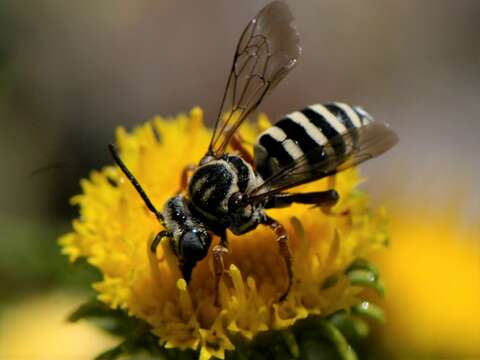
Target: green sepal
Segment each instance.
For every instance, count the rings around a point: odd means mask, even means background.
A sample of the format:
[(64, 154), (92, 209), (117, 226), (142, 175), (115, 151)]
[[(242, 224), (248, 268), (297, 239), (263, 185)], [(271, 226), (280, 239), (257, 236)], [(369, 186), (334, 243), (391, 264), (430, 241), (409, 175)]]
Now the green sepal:
[(292, 331), (288, 330), (286, 330), (281, 333), (283, 337), (284, 341), (288, 348), (290, 353), (295, 359), (299, 358), (300, 354), (300, 350), (297, 342), (295, 336)]
[(297, 359), (310, 360), (358, 360), (354, 351), (340, 331), (332, 324), (322, 316), (314, 315), (298, 321), (287, 330), (273, 330), (260, 333), (250, 342), (239, 335), (232, 340), (236, 347), (235, 351), (227, 351), (225, 360), (245, 360), (249, 359), (262, 360), (268, 360), (272, 359), (281, 360), (293, 360)]
[(353, 285), (369, 287), (375, 290), (379, 295), (383, 296), (385, 291), (384, 285), (380, 278), (379, 270), (374, 264), (362, 258), (358, 258), (347, 268), (345, 272)]
[(369, 287), (375, 290), (379, 295), (383, 296), (385, 291), (383, 282), (376, 277), (374, 273), (368, 270), (360, 269), (353, 269), (347, 272), (347, 276), (349, 277), (352, 284), (353, 285)]
[(330, 316), (328, 320), (341, 331), (344, 336), (350, 341), (358, 342), (364, 339), (368, 336), (370, 332), (370, 328), (367, 322), (360, 318), (351, 315), (352, 314), (342, 310)]
[(352, 313), (359, 316), (363, 316), (376, 321), (383, 323), (385, 322), (385, 315), (383, 310), (378, 306), (374, 304), (367, 301), (363, 301), (351, 307)]
[(358, 258), (346, 269), (346, 273), (347, 273), (352, 270), (360, 269), (367, 270), (373, 273), (376, 278), (378, 278), (380, 274), (377, 266), (369, 261), (363, 258)]
[(321, 329), (326, 338), (330, 340), (338, 352), (342, 360), (357, 360), (357, 355), (349, 344), (348, 342), (339, 329), (326, 319), (320, 319), (319, 324)]
[[(358, 314), (378, 319), (376, 307), (370, 304), (362, 307), (363, 303), (359, 303), (350, 313), (340, 312), (328, 317), (312, 316), (299, 321), (287, 330), (275, 331), (269, 331), (259, 334), (250, 342), (245, 339), (232, 338), (237, 350), (226, 352), (226, 360), (244, 360), (251, 359), (266, 360), (273, 358), (280, 360), (306, 359), (345, 360), (357, 360), (357, 356), (351, 346), (364, 338), (368, 333), (368, 324), (353, 315)], [(109, 321), (122, 331), (113, 331), (124, 339), (121, 343), (99, 355), (96, 360), (113, 360), (127, 356), (137, 359), (159, 359), (163, 360), (178, 359), (192, 360), (198, 357), (198, 351), (171, 349), (165, 349), (159, 345), (159, 339), (151, 333), (151, 326), (141, 320), (131, 317), (123, 310), (114, 310), (94, 298), (80, 307), (70, 315), (69, 320), (74, 321), (81, 319), (87, 319), (99, 322)]]

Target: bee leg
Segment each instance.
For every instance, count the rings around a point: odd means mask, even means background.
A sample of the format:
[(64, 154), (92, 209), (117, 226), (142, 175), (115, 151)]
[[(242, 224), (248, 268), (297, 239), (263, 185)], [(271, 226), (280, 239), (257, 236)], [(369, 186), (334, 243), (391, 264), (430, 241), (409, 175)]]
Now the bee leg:
[(291, 254), (288, 244), (288, 234), (284, 226), (269, 216), (265, 216), (265, 218), (262, 223), (271, 228), (275, 232), (276, 236), (276, 240), (279, 247), (280, 254), (284, 260), (288, 276), (288, 284), (286, 289), (279, 299), (280, 302), (284, 301), (288, 295), (292, 285), (293, 278), (293, 274)]
[(162, 239), (162, 238), (167, 237), (171, 238), (173, 235), (172, 233), (165, 230), (164, 231), (160, 231), (155, 237), (150, 244), (150, 251), (154, 254), (156, 254), (156, 250)]
[[(349, 211), (345, 211), (340, 213), (336, 213), (332, 211), (331, 207), (336, 204), (333, 204), (329, 206), (323, 206), (322, 209), (321, 209), (324, 214), (329, 216), (348, 215), (349, 213)], [(336, 176), (334, 175), (329, 177), (328, 176), (327, 182), (328, 180), (328, 186), (333, 189), (334, 188), (336, 187)]]
[(219, 305), (219, 287), (221, 278), (224, 272), (224, 267), (223, 254), (228, 253), (228, 244), (225, 231), (221, 237), (220, 244), (215, 246), (212, 251), (213, 251), (213, 258), (215, 275), (214, 296), (214, 305), (218, 307)]
[(328, 216), (345, 216), (350, 214), (350, 212), (351, 211), (347, 210), (340, 212), (336, 212), (332, 211), (331, 207), (322, 207), (321, 209), (322, 213)]
[(182, 171), (180, 179), (180, 188), (177, 192), (177, 194), (179, 194), (183, 192), (187, 187), (188, 183), (189, 173), (195, 170), (197, 166), (194, 164), (187, 164)]
[(244, 160), (252, 166), (254, 167), (254, 161), (252, 156), (248, 150), (244, 147), (243, 143), (246, 141), (242, 139), (242, 137), (237, 133), (235, 133), (232, 137), (230, 141), (230, 145), (234, 151), (237, 151)]
[(265, 209), (272, 208), (280, 208), (289, 206), (294, 203), (305, 204), (309, 204), (320, 207), (325, 208), (329, 208), (336, 204), (339, 198), (338, 193), (334, 190), (328, 190), (326, 191), (313, 192), (305, 193), (282, 193), (273, 195), (269, 197), (264, 207)]
[[(179, 261), (179, 267), (183, 277), (187, 284), (191, 281), (191, 275), (196, 262), (189, 262), (184, 260), (180, 258)], [(172, 239), (173, 235), (171, 232), (163, 230), (159, 232), (155, 237), (150, 244), (150, 252), (155, 256), (157, 248), (163, 238), (166, 237)], [(171, 248), (174, 253), (178, 256), (178, 254), (172, 241), (170, 241)]]
[(163, 230), (165, 231), (160, 231), (150, 243), (151, 244), (147, 244), (147, 251), (150, 268), (151, 273), (154, 280), (155, 286), (157, 286), (159, 291), (160, 289), (161, 291), (162, 277), (158, 267), (158, 260), (156, 255), (156, 251), (158, 246), (163, 238), (166, 237), (170, 238), (174, 235), (170, 232)]

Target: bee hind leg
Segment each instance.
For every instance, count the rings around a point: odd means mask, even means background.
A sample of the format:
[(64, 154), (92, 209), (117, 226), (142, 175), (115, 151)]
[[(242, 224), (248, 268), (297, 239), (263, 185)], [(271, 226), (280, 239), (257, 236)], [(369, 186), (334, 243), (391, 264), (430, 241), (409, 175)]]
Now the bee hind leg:
[(268, 198), (264, 208), (280, 208), (289, 206), (294, 203), (304, 204), (308, 204), (316, 206), (327, 209), (331, 207), (337, 203), (339, 198), (338, 193), (334, 190), (328, 190), (326, 191), (313, 192), (303, 193), (285, 193), (275, 194)]
[(220, 281), (223, 275), (224, 271), (224, 264), (223, 255), (228, 253), (228, 244), (226, 236), (226, 232), (224, 232), (221, 237), (220, 244), (216, 245), (212, 250), (213, 254), (213, 259), (215, 276), (214, 291), (214, 305), (218, 307), (219, 305), (219, 289)]
[[(322, 206), (321, 209), (324, 214), (328, 216), (335, 216), (342, 215), (340, 216), (349, 215), (350, 212), (347, 210), (339, 213), (332, 211), (332, 208), (334, 204), (331, 205), (327, 206)], [(336, 175), (328, 177), (328, 186), (332, 189), (336, 187)]]
[(283, 257), (287, 272), (288, 277), (288, 281), (287, 288), (279, 298), (279, 302), (284, 301), (287, 297), (290, 291), (292, 285), (293, 279), (292, 258), (290, 250), (288, 244), (288, 234), (284, 226), (269, 216), (265, 216), (265, 218), (262, 223), (271, 228), (275, 232), (276, 236), (276, 240), (279, 247), (280, 255)]

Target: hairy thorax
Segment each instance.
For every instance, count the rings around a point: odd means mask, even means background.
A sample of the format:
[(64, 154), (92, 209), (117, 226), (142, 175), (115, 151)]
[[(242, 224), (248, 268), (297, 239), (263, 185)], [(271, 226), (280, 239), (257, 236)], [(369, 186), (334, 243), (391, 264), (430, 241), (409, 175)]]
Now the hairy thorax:
[(220, 159), (211, 160), (202, 165), (195, 171), (190, 180), (188, 190), (189, 199), (194, 210), (207, 222), (214, 225), (214, 228), (229, 228), (234, 234), (241, 234), (254, 228), (258, 223), (259, 217), (262, 213), (261, 209), (251, 204), (244, 204), (242, 201), (248, 192), (257, 186), (260, 180), (256, 175), (252, 167), (241, 158), (237, 156), (226, 155)]

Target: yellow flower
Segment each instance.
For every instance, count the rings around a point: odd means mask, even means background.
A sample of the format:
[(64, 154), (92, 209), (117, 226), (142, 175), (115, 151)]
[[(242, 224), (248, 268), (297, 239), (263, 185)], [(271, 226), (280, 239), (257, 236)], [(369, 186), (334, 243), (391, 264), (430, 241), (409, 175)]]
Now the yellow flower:
[(460, 221), (456, 221), (459, 212), (446, 210), (444, 215), (433, 215), (432, 210), (414, 211), (401, 211), (392, 224), (392, 236), (396, 239), (389, 250), (380, 259), (382, 274), (390, 286), (385, 302), (386, 311), (389, 320), (382, 331), (385, 335), (385, 340), (393, 351), (405, 353), (436, 354), (445, 358), (459, 359), (463, 356), (480, 356), (480, 246), (478, 242), (480, 235), (480, 228), (469, 233), (460, 231)]
[[(341, 199), (332, 211), (337, 215), (324, 213), (319, 209), (297, 204), (285, 209), (268, 210), (270, 215), (285, 225), (290, 237), (290, 246), (293, 258), (294, 284), (286, 301), (278, 304), (277, 300), (287, 283), (287, 273), (273, 233), (263, 226), (242, 236), (229, 235), (230, 251), (225, 257), (227, 271), (220, 285), (220, 308), (214, 307), (214, 274), (211, 254), (196, 265), (189, 287), (180, 276), (177, 260), (168, 244), (163, 240), (155, 258), (147, 249), (152, 239), (162, 228), (121, 171), (114, 166), (109, 166), (91, 173), (90, 179), (81, 181), (83, 193), (73, 198), (72, 203), (80, 206), (80, 217), (73, 222), (73, 231), (59, 239), (64, 252), (73, 261), (83, 256), (103, 273), (103, 280), (93, 285), (98, 292), (99, 299), (112, 307), (125, 309), (130, 314), (148, 322), (165, 347), (200, 349), (200, 359), (207, 359), (213, 356), (224, 358), (225, 350), (233, 350), (232, 335), (239, 334), (251, 340), (257, 333), (271, 329), (282, 329), (311, 314), (326, 315), (359, 302), (361, 287), (352, 285), (344, 271), (358, 257), (365, 256), (385, 244), (387, 237), (385, 211), (371, 212), (366, 195), (357, 189), (360, 179), (355, 170), (348, 170), (335, 178), (336, 187)], [(121, 157), (159, 209), (178, 190), (181, 171), (188, 164), (197, 163), (207, 149), (211, 133), (203, 124), (203, 114), (199, 108), (194, 108), (189, 115), (181, 115), (173, 119), (156, 118), (128, 133), (122, 127), (117, 130), (117, 141)], [(261, 116), (256, 125), (243, 125), (242, 137), (252, 143), (257, 133), (270, 124), (265, 116)], [(301, 187), (299, 191), (318, 191), (331, 187), (331, 179), (324, 179)]]

